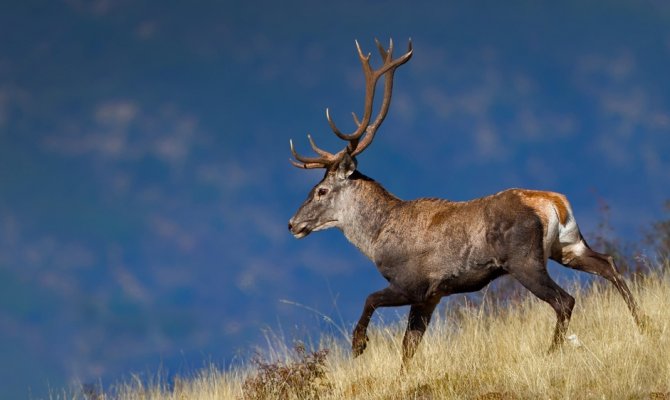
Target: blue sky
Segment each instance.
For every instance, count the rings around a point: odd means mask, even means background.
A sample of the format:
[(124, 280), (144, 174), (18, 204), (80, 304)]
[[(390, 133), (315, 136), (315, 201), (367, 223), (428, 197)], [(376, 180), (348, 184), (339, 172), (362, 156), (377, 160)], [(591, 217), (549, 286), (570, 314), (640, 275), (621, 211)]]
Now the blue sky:
[(353, 41), (357, 39), (366, 51), (374, 51), (374, 38), (394, 40), (399, 51), (411, 37), (416, 51), (411, 61), (397, 71), (392, 107), (372, 146), (359, 158), (359, 168), (403, 199), (432, 195), (461, 201), (516, 186), (565, 192), (586, 235), (597, 227), (599, 200), (608, 202), (616, 235), (635, 240), (644, 226), (662, 216), (662, 203), (670, 197), (670, 7), (663, 1), (471, 2), (289, 2), (65, 0), (0, 3), (0, 369), (0, 397), (24, 398), (79, 381), (113, 381), (134, 372), (157, 370), (161, 364), (173, 372), (193, 370), (210, 360), (225, 366), (264, 342), (264, 329), (291, 335), (317, 334), (328, 326), (303, 308), (282, 303), (284, 299), (314, 308), (350, 327), (368, 293), (385, 286), (375, 269), (337, 232), (321, 232), (297, 242), (286, 231), (286, 223), (322, 172), (297, 170), (288, 163), (290, 138), (306, 154), (308, 131), (322, 147), (336, 152), (343, 145), (329, 130), (324, 112), (327, 106), (342, 129), (350, 129), (350, 111), (361, 113), (363, 80)]

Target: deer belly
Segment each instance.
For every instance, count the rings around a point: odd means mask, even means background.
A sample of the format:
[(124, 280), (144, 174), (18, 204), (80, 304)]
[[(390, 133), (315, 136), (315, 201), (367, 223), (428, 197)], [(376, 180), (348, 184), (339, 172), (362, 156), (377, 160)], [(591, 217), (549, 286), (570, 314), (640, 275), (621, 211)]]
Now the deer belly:
[(439, 291), (444, 295), (459, 293), (475, 292), (480, 290), (493, 280), (507, 273), (503, 267), (502, 263), (495, 259), (489, 260), (491, 261), (466, 266), (453, 273), (444, 276), (439, 283)]

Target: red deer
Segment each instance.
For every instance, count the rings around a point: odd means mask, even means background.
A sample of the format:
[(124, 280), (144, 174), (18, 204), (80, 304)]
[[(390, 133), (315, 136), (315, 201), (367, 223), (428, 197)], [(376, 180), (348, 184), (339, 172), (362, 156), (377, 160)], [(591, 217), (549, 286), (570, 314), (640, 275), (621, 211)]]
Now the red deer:
[[(579, 230), (569, 203), (564, 195), (552, 192), (521, 189), (510, 189), (475, 200), (459, 202), (430, 198), (403, 201), (390, 193), (378, 183), (357, 170), (356, 157), (370, 145), (390, 106), (394, 74), (397, 68), (407, 62), (413, 54), (411, 43), (407, 52), (394, 60), (392, 55), (393, 45), (391, 40), (388, 50), (376, 43), (384, 63), (377, 69), (370, 67), (370, 54), (364, 55), (356, 42), (365, 77), (365, 100), (362, 120), (353, 114), (357, 129), (351, 133), (343, 133), (337, 127), (326, 110), (327, 120), (333, 132), (348, 144), (335, 154), (320, 149), (308, 134), (308, 139), (316, 157), (299, 156), (291, 142), (292, 164), (300, 168), (324, 168), (325, 174), (289, 222), (288, 228), (296, 238), (302, 238), (314, 231), (335, 227), (340, 229), (349, 241), (372, 261), (389, 284), (386, 288), (370, 294), (366, 299), (362, 314), (353, 332), (352, 349), (355, 357), (364, 351), (367, 341), (367, 327), (376, 308), (410, 305), (407, 328), (403, 340), (403, 365), (412, 357), (441, 298), (451, 294), (478, 291), (498, 277), (509, 274), (536, 296), (550, 305), (555, 311), (557, 319), (550, 350), (555, 350), (563, 343), (575, 300), (552, 279), (546, 270), (549, 258), (569, 268), (598, 275), (612, 282), (623, 298), (638, 326), (643, 329), (648, 318), (641, 312), (611, 257), (591, 250)], [(372, 119), (376, 83), (384, 75), (384, 91), (379, 113)]]

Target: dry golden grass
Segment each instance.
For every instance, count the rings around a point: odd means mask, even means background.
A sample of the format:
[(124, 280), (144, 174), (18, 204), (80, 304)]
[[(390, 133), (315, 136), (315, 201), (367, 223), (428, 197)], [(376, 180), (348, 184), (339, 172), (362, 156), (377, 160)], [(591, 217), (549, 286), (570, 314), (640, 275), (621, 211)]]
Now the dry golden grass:
[[(346, 343), (324, 339), (320, 346), (331, 350), (323, 365), (325, 375), (316, 379), (308, 392), (297, 389), (290, 397), (285, 390), (280, 398), (358, 399), (664, 399), (670, 399), (670, 273), (650, 275), (632, 284), (632, 289), (643, 310), (653, 321), (654, 333), (640, 334), (621, 297), (606, 282), (585, 290), (570, 289), (577, 301), (568, 333), (577, 335), (582, 347), (567, 344), (558, 352), (547, 354), (556, 316), (548, 305), (530, 296), (519, 304), (497, 308), (489, 303), (485, 311), (481, 308), (465, 308), (447, 315), (436, 316), (408, 370), (400, 373), (400, 346), (403, 326), (372, 327), (370, 344), (362, 357), (352, 359)], [(180, 379), (171, 385), (161, 384), (145, 385), (139, 382), (123, 384), (111, 395), (104, 397), (128, 400), (253, 399), (248, 387), (244, 392), (245, 379), (259, 375), (250, 367), (224, 371), (212, 368), (187, 379)]]

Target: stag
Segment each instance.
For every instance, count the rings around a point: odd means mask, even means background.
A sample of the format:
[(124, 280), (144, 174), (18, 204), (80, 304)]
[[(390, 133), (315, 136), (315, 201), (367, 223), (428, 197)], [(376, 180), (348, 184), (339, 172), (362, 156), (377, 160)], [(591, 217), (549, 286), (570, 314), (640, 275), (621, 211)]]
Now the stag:
[[(412, 358), (441, 298), (452, 294), (478, 291), (498, 277), (509, 274), (536, 296), (550, 305), (555, 311), (557, 319), (549, 351), (557, 349), (564, 341), (575, 300), (551, 278), (547, 271), (547, 260), (551, 259), (569, 268), (598, 275), (612, 282), (625, 301), (636, 323), (642, 330), (646, 325), (647, 317), (641, 312), (611, 256), (591, 250), (580, 231), (566, 196), (554, 192), (519, 189), (509, 189), (486, 197), (460, 202), (431, 198), (404, 201), (391, 194), (377, 182), (358, 171), (356, 159), (372, 142), (389, 109), (395, 71), (412, 57), (413, 52), (410, 40), (407, 52), (394, 60), (392, 40), (387, 50), (376, 41), (383, 63), (375, 70), (370, 66), (370, 54), (365, 55), (356, 43), (365, 78), (365, 99), (362, 120), (352, 113), (357, 128), (351, 133), (344, 133), (337, 128), (326, 109), (327, 120), (335, 135), (348, 143), (343, 149), (333, 154), (318, 147), (309, 134), (308, 140), (316, 156), (309, 157), (298, 155), (291, 140), (292, 165), (304, 169), (323, 168), (325, 172), (323, 179), (315, 185), (288, 224), (288, 228), (296, 238), (302, 238), (314, 231), (335, 227), (340, 229), (349, 241), (372, 261), (390, 285), (367, 296), (361, 316), (353, 331), (352, 348), (355, 357), (363, 353), (368, 340), (366, 330), (376, 308), (410, 305), (407, 327), (403, 340), (403, 366)], [(379, 112), (374, 119), (372, 115), (377, 81), (384, 76), (384, 90)]]

